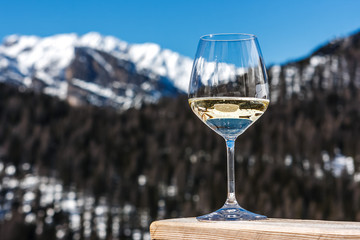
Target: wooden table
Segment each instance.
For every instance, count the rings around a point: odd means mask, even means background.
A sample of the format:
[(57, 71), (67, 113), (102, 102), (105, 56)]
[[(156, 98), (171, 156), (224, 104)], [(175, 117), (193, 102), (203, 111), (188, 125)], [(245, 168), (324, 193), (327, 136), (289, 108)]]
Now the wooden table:
[(355, 239), (360, 240), (360, 222), (342, 222), (328, 221), (306, 220), (280, 219), (270, 219), (258, 221), (211, 222), (200, 222), (193, 218), (181, 218), (177, 219), (172, 219), (156, 221), (152, 223), (150, 227), (151, 239), (156, 240), (166, 239), (171, 240), (193, 240), (197, 239), (216, 240), (240, 239), (243, 240), (306, 240), (314, 239), (318, 240), (333, 239)]

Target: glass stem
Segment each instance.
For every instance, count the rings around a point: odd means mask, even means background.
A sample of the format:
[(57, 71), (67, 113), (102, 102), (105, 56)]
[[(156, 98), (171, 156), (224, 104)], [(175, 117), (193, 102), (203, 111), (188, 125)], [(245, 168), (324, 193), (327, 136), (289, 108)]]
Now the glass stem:
[(227, 197), (226, 204), (237, 204), (236, 198), (235, 195), (235, 180), (234, 161), (234, 154), (235, 140), (230, 139), (226, 139), (227, 155), (227, 166), (228, 186), (228, 193)]

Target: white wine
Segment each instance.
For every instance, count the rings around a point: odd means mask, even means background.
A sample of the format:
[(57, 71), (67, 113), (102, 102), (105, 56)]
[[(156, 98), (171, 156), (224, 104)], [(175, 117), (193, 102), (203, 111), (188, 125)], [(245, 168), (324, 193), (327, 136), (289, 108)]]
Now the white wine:
[(244, 97), (206, 97), (202, 98), (193, 98), (189, 99), (190, 106), (193, 111), (203, 122), (216, 132), (222, 136), (230, 139), (231, 138), (235, 139), (238, 136), (243, 132), (265, 112), (269, 104), (269, 100), (256, 98)]

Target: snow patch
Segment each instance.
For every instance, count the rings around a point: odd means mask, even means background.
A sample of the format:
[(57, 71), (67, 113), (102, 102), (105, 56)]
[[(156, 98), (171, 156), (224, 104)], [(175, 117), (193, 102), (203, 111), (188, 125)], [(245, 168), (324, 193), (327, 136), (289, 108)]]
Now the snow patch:
[(322, 56), (314, 55), (316, 56), (312, 56), (310, 59), (310, 64), (315, 67), (321, 64), (327, 63), (325, 62), (327, 61), (326, 57)]

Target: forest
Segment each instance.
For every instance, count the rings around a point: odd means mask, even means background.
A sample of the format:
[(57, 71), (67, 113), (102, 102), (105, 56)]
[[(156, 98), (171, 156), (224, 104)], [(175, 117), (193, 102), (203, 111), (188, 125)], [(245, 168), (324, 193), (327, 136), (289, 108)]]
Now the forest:
[[(106, 196), (109, 205), (123, 206), (131, 202), (138, 211), (145, 210), (149, 212), (149, 222), (157, 219), (196, 216), (220, 208), (226, 197), (226, 156), (224, 140), (206, 126), (192, 113), (185, 96), (163, 99), (157, 104), (147, 104), (140, 108), (119, 112), (113, 109), (90, 106), (71, 107), (67, 102), (29, 90), (21, 91), (12, 86), (0, 84), (0, 161), (6, 166), (12, 163), (18, 170), (26, 162), (41, 176), (51, 176), (61, 180), (63, 186), (74, 187), (78, 190), (94, 196), (96, 202), (101, 202), (101, 197)], [(235, 149), (237, 198), (241, 206), (249, 210), (275, 218), (293, 218), (360, 221), (360, 182), (353, 177), (360, 171), (360, 90), (355, 88), (344, 88), (325, 91), (316, 88), (312, 98), (301, 99), (295, 93), (287, 99), (271, 103), (266, 113), (237, 140)], [(54, 239), (58, 223), (65, 224), (61, 217), (40, 234), (36, 232), (36, 225), (24, 223), (20, 200), (12, 205), (13, 217), (8, 220), (0, 220), (2, 239)], [(338, 152), (353, 158), (355, 173), (342, 172), (341, 176), (335, 176), (324, 159), (324, 154), (333, 160)], [(6, 188), (0, 188), (0, 204), (5, 202)], [(134, 217), (130, 227), (135, 228), (140, 220)], [(26, 172), (16, 170), (16, 177), (21, 178)], [(74, 239), (69, 230), (63, 239)], [(40, 205), (35, 202), (31, 209), (40, 209)], [(0, 171), (0, 179), (4, 182), (5, 173)], [(28, 234), (14, 234), (20, 229)], [(121, 233), (120, 238), (126, 239), (126, 233)], [(85, 239), (82, 232), (77, 238)]]

